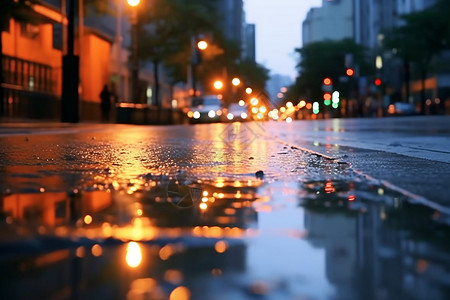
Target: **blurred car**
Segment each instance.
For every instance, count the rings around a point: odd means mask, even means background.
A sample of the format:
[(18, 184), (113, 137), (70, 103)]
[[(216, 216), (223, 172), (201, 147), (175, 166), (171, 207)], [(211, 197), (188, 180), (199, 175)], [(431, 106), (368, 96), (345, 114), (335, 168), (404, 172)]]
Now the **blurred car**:
[(388, 114), (391, 115), (416, 115), (417, 113), (415, 106), (413, 104), (404, 102), (395, 102), (395, 103), (388, 106)]
[(189, 110), (187, 114), (189, 118), (191, 123), (210, 122), (218, 122), (221, 120), (222, 112), (222, 103), (221, 99), (219, 95), (206, 95), (204, 96), (196, 97), (192, 98), (191, 105)]
[(246, 106), (242, 106), (238, 104), (232, 103), (228, 108), (226, 116), (226, 120), (233, 122), (237, 122), (246, 121), (248, 118), (248, 111)]

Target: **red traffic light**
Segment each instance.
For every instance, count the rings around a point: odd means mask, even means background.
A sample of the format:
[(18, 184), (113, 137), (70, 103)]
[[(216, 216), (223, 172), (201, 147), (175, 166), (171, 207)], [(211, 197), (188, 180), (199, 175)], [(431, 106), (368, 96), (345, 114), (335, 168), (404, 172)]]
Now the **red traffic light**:
[(327, 101), (332, 99), (332, 94), (328, 92), (325, 92), (323, 95), (323, 99), (326, 100), (327, 100)]
[(376, 86), (380, 86), (382, 83), (381, 79), (380, 78), (376, 78), (374, 81), (374, 83)]
[(346, 71), (346, 75), (350, 77), (354, 75), (354, 69), (350, 68), (347, 68)]
[(332, 80), (330, 78), (326, 77), (325, 79), (324, 77), (323, 84), (326, 85), (327, 85), (327, 86), (332, 84)]

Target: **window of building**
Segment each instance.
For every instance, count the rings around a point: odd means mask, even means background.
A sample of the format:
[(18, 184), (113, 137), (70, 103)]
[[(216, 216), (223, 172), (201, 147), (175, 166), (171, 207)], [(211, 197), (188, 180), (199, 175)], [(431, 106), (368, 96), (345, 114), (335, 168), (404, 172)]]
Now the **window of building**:
[(37, 25), (32, 24), (28, 23), (20, 23), (20, 32), (21, 36), (32, 39), (36, 39), (39, 35), (39, 26)]
[(62, 24), (60, 23), (54, 23), (53, 25), (52, 23), (53, 29), (53, 36), (52, 47), (55, 49), (62, 50), (62, 42), (63, 44), (62, 37)]

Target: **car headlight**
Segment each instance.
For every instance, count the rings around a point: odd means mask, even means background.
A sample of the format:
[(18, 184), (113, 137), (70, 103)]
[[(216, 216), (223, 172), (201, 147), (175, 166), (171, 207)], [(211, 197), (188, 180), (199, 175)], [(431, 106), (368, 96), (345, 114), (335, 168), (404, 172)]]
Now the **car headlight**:
[(193, 113), (193, 118), (195, 119), (199, 119), (200, 117), (200, 112), (196, 111)]
[(227, 119), (230, 120), (231, 120), (235, 117), (234, 116), (232, 113), (228, 113), (227, 115)]
[(216, 116), (216, 112), (214, 110), (210, 110), (208, 113), (208, 117), (210, 118), (214, 118)]

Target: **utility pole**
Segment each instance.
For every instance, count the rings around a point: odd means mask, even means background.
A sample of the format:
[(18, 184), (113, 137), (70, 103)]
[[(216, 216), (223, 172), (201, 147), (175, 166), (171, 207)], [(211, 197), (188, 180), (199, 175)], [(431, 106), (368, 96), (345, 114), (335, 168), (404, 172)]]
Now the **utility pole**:
[(79, 56), (74, 55), (74, 27), (75, 5), (75, 0), (68, 0), (68, 45), (67, 54), (63, 56), (62, 67), (62, 86), (61, 109), (61, 121), (64, 122), (79, 123), (79, 96), (78, 92), (79, 76)]

